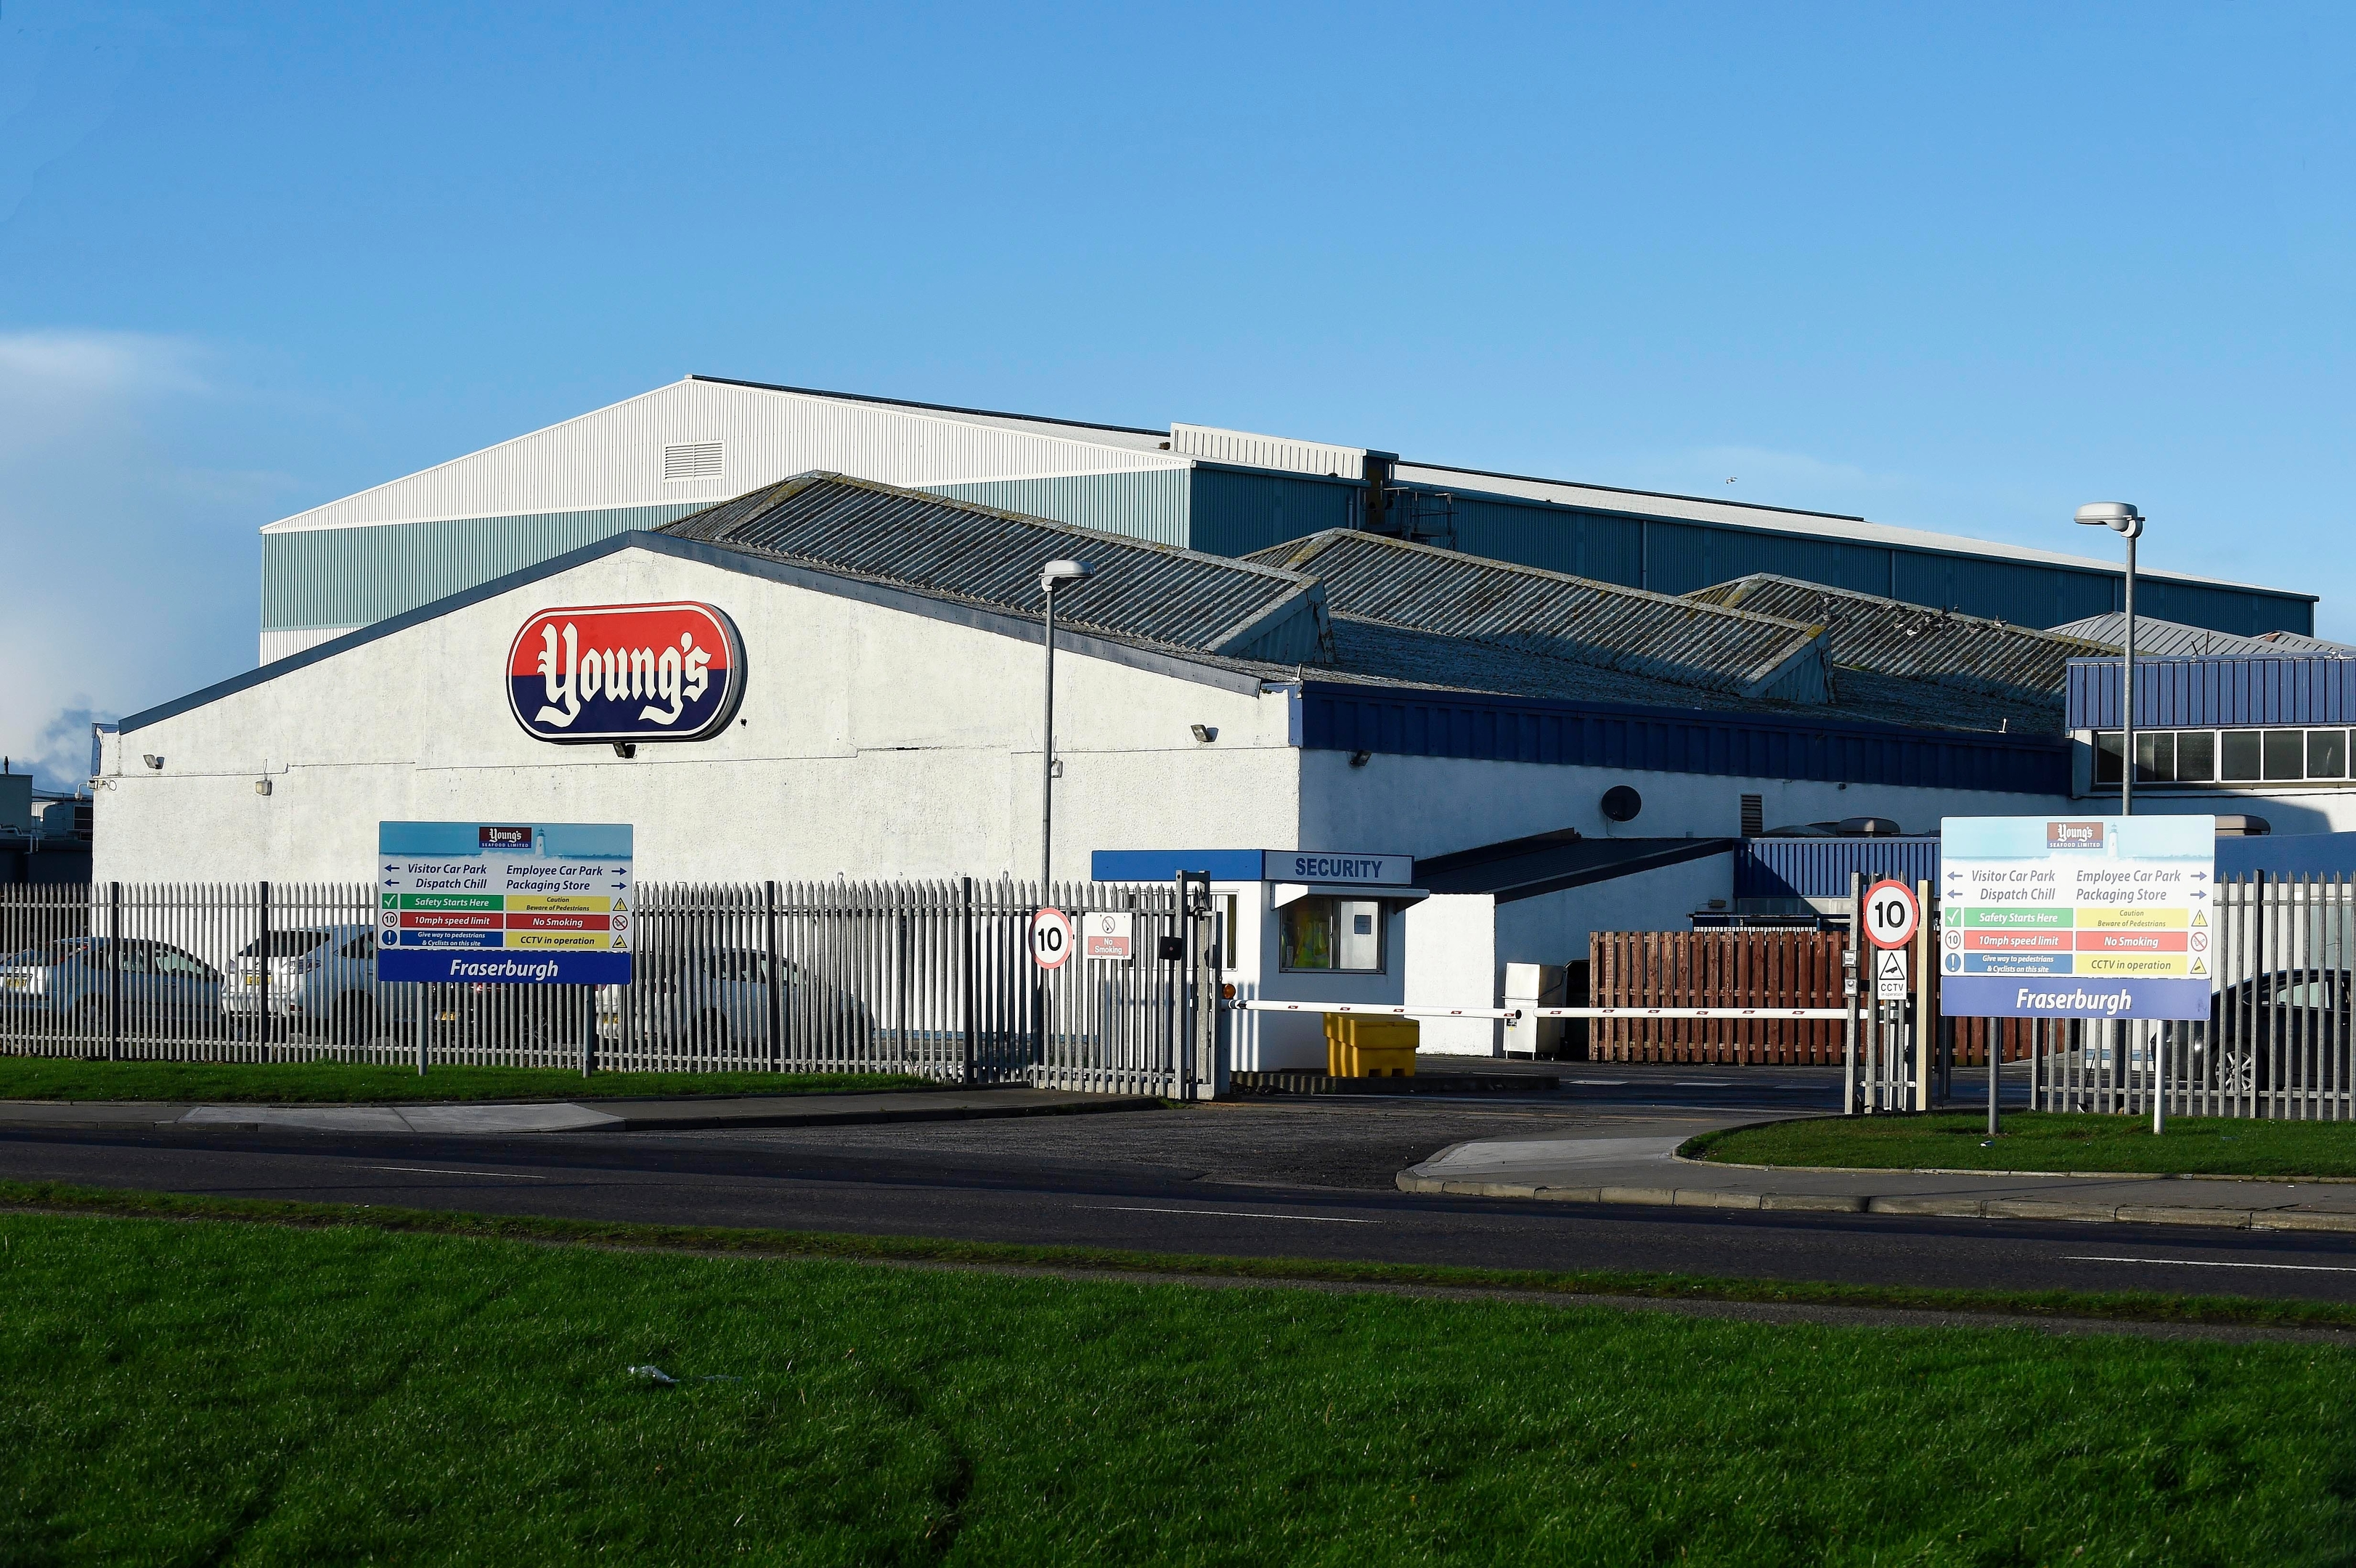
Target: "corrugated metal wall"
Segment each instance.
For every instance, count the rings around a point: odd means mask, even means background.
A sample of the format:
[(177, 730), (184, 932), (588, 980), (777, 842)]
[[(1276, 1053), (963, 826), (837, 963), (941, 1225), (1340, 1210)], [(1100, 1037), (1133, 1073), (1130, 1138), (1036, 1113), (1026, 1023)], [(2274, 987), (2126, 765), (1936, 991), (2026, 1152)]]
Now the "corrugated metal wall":
[(1926, 881), (1938, 888), (1941, 840), (1936, 835), (1873, 837), (1745, 839), (1735, 853), (1733, 891), (1737, 899), (1847, 898), (1849, 894), (1851, 872), (1861, 873), (1868, 884), (1887, 876), (1912, 884)]
[(1713, 775), (2063, 795), (2070, 786), (2070, 742), (2024, 736), (1943, 736), (1796, 722), (1731, 713), (1609, 709), (1545, 699), (1398, 691), (1310, 681), (1301, 688), (1296, 743), (1305, 748)]
[(1191, 475), (1190, 536), (1182, 541), (1197, 551), (1238, 556), (1326, 529), (1351, 527), (1362, 486), (1347, 481), (1249, 472), (1200, 465)]
[(920, 486), (930, 493), (1027, 515), (1180, 547), (1190, 545), (1190, 476), (1185, 471), (1164, 471), (980, 481)]
[(655, 528), (701, 508), (701, 503), (263, 534), (262, 631), (365, 625), (623, 531)]
[[(2137, 659), (2136, 722), (2140, 727), (2230, 727), (2356, 722), (2356, 659), (2314, 656), (2300, 657), (2221, 657)], [(2122, 660), (2072, 661), (2066, 694), (2066, 725), (2072, 729), (2117, 729), (2121, 723)]]
[[(1622, 515), (1454, 490), (1458, 548), (1469, 552), (1676, 595), (1756, 572), (1774, 573), (2040, 628), (2118, 608), (2124, 576), (2039, 562), (1963, 556), (1815, 537)], [(2190, 585), (2147, 576), (2138, 580), (2138, 612), (2246, 635), (2276, 630), (2312, 634), (2312, 605), (2307, 599), (2254, 589)]]

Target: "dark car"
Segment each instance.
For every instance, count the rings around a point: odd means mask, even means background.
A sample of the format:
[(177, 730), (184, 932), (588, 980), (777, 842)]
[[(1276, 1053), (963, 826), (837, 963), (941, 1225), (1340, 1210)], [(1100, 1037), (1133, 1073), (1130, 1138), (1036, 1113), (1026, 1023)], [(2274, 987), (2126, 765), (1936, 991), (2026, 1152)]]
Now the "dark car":
[[(2288, 1088), (2321, 1082), (2344, 1082), (2351, 1042), (2351, 972), (2343, 969), (2276, 970), (2224, 987), (2212, 999), (2209, 1026), (2190, 1044), (2190, 1071), (2195, 1083), (2227, 1093), (2264, 1093), (2279, 1086)], [(2341, 1063), (2336, 1073), (2325, 1068), (2329, 1056)]]

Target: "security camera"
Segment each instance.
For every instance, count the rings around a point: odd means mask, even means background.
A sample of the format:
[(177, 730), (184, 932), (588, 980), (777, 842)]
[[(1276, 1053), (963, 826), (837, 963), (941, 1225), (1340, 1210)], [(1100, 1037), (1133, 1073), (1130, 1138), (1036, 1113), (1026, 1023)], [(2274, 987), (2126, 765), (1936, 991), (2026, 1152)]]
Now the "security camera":
[(161, 754), (145, 753), (142, 760), (146, 767), (154, 771), (160, 771), (164, 768), (166, 758)]
[(1216, 740), (1218, 732), (1217, 728), (1199, 723), (1190, 724), (1190, 730), (1193, 736), (1198, 742), (1209, 743)]

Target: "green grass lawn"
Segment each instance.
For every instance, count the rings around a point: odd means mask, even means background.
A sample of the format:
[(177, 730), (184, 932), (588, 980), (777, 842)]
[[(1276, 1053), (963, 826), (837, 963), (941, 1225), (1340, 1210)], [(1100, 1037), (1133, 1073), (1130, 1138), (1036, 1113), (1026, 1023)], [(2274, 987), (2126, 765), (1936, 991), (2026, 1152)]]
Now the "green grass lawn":
[[(1766, 1327), (1620, 1310), (917, 1271), (837, 1262), (702, 1258), (378, 1231), (16, 1214), (0, 1221), (0, 1560), (16, 1563), (2287, 1563), (2344, 1562), (2356, 1537), (2356, 1351), (1984, 1330)], [(648, 1362), (699, 1381), (660, 1389), (625, 1371)]]
[(545, 1100), (692, 1095), (796, 1094), (942, 1087), (905, 1074), (715, 1072), (598, 1072), (586, 1076), (564, 1070), (436, 1065), (423, 1077), (412, 1068), (330, 1062), (206, 1063), (155, 1061), (104, 1062), (61, 1058), (0, 1056), (0, 1100), (299, 1103)]
[(1704, 1135), (1683, 1147), (1686, 1154), (1735, 1163), (1780, 1166), (2280, 1176), (2356, 1177), (2356, 1123), (2287, 1122), (2217, 1118), (2171, 1119), (2164, 1136), (2152, 1136), (2147, 1116), (2009, 1113), (2001, 1116), (2002, 1134), (1988, 1141), (1984, 1111), (1814, 1119)]

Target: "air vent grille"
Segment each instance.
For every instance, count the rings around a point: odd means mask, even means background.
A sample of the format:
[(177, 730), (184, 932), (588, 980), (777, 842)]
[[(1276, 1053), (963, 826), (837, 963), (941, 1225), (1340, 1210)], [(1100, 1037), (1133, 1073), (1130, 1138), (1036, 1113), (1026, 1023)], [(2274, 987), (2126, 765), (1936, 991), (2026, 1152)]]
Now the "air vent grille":
[(720, 478), (723, 473), (723, 443), (667, 444), (663, 450), (663, 477), (666, 483)]

